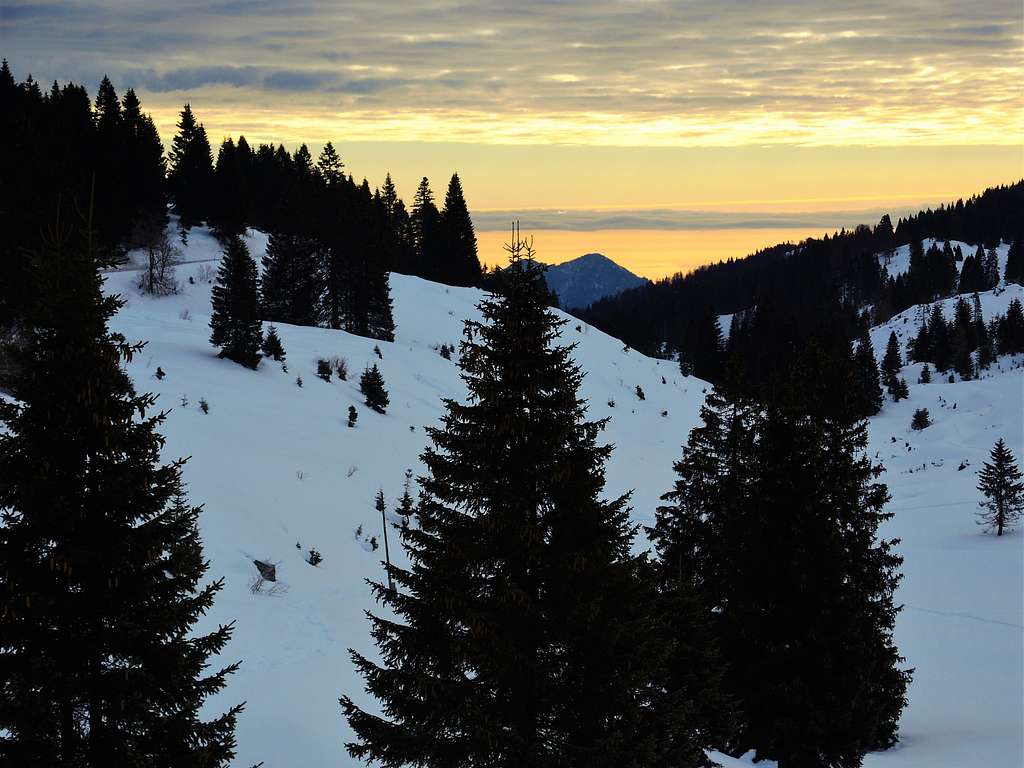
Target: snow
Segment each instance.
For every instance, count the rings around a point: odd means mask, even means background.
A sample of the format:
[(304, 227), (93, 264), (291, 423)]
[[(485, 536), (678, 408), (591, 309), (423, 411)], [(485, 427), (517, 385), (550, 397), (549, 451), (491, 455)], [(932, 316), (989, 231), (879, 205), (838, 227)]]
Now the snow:
[[(184, 471), (193, 503), (205, 505), (200, 522), (211, 578), (225, 577), (225, 587), (201, 628), (234, 619), (237, 627), (222, 659), (244, 661), (210, 711), (244, 700), (248, 703), (238, 722), (238, 766), (355, 766), (342, 747), (351, 736), (336, 700), (343, 692), (371, 707), (346, 652), (349, 647), (374, 655), (364, 611), (374, 606), (364, 578), (382, 578), (383, 547), (373, 552), (367, 537), (381, 535), (381, 519), (372, 502), (382, 488), (390, 510), (402, 491), (404, 471), (422, 472), (418, 457), (427, 442), (423, 426), (438, 424), (442, 397), (462, 398), (466, 392), (454, 361), (444, 360), (435, 347), (460, 341), (463, 319), (476, 316), (480, 291), (445, 286), (393, 273), (391, 281), (397, 331), (393, 344), (324, 329), (277, 325), (287, 353), (287, 373), (270, 360), (254, 372), (218, 358), (208, 341), (210, 284), (194, 280), (219, 256), (215, 239), (194, 228), (178, 272), (182, 293), (160, 299), (139, 295), (130, 269), (107, 275), (107, 289), (129, 300), (112, 322), (113, 329), (149, 344), (128, 368), (139, 389), (160, 394), (159, 405), (171, 411), (162, 430), (167, 437), (165, 457), (192, 456)], [(974, 523), (976, 472), (998, 436), (1022, 457), (1021, 395), (1024, 373), (1003, 358), (1003, 370), (979, 381), (917, 385), (913, 367), (906, 370), (911, 398), (886, 407), (871, 423), (871, 452), (885, 462), (895, 515), (884, 535), (901, 537), (905, 578), (897, 598), (907, 605), (897, 624), (898, 645), (916, 671), (898, 749), (866, 758), (869, 768), (1017, 767), (1022, 763), (1023, 537), (1019, 531), (1001, 539), (983, 535)], [(608, 465), (608, 495), (633, 490), (634, 519), (650, 524), (659, 497), (675, 481), (672, 465), (693, 425), (708, 384), (680, 374), (676, 365), (646, 357), (574, 318), (568, 318), (563, 340), (578, 343), (574, 355), (587, 373), (582, 386), (592, 418), (611, 417), (604, 439), (616, 446)], [(362, 405), (357, 375), (371, 363), (379, 364), (392, 400), (386, 416)], [(255, 558), (276, 563), (281, 586), (275, 595), (250, 593)], [(336, 356), (348, 359), (349, 382), (324, 382), (315, 376), (316, 359)], [(935, 424), (919, 434), (908, 429), (914, 408), (928, 407)], [(249, 245), (258, 261), (265, 247), (266, 237), (250, 232)], [(325, 558), (317, 568), (303, 561), (311, 546)], [(360, 411), (356, 429), (345, 427), (349, 404)], [(889, 330), (879, 328), (874, 347), (882, 353)], [(1008, 292), (982, 301), (997, 312)], [(726, 766), (750, 766), (750, 759), (718, 758)], [(391, 556), (401, 563), (402, 552), (391, 537)], [(210, 404), (206, 415), (196, 406), (201, 396)], [(639, 383), (647, 397), (640, 402), (633, 391)], [(153, 376), (158, 365), (167, 373), (162, 381)]]

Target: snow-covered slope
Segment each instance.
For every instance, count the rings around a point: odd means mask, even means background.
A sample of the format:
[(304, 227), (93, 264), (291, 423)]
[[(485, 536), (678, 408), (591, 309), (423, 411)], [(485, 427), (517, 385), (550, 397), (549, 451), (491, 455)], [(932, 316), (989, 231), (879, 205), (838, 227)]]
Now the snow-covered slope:
[(571, 260), (547, 267), (546, 280), (550, 289), (558, 295), (560, 305), (566, 309), (583, 308), (602, 298), (615, 295), (647, 283), (646, 279), (636, 275), (600, 253), (589, 253)]
[[(881, 253), (878, 257), (880, 262), (884, 266), (891, 277), (906, 273), (909, 269), (910, 263), (910, 245), (902, 245), (891, 251)], [(964, 257), (974, 255), (977, 250), (977, 244), (969, 244), (963, 241), (951, 240), (949, 245), (954, 249), (959, 246)], [(1000, 275), (1004, 272), (1006, 259), (1010, 244), (1002, 243), (997, 248)], [(945, 241), (932, 238), (927, 238), (922, 241), (922, 248), (926, 252), (934, 245), (941, 249), (944, 245)], [(958, 272), (963, 267), (963, 261), (956, 262)]]
[[(130, 339), (150, 342), (128, 369), (140, 389), (159, 393), (161, 406), (172, 409), (163, 430), (167, 437), (166, 457), (193, 456), (185, 470), (192, 500), (205, 506), (200, 522), (212, 577), (225, 577), (226, 585), (205, 625), (235, 619), (237, 628), (224, 656), (244, 663), (214, 707), (247, 700), (238, 728), (239, 767), (263, 760), (266, 767), (354, 765), (342, 748), (350, 734), (336, 701), (342, 691), (366, 702), (346, 648), (374, 652), (363, 611), (373, 604), (363, 578), (381, 576), (382, 550), (372, 551), (368, 537), (381, 535), (382, 522), (373, 508), (374, 494), (382, 487), (390, 507), (401, 492), (404, 471), (421, 472), (418, 457), (426, 442), (423, 426), (438, 423), (442, 398), (465, 394), (455, 363), (440, 356), (435, 347), (459, 342), (463, 319), (474, 316), (481, 293), (393, 274), (397, 342), (383, 343), (324, 329), (277, 326), (287, 351), (287, 371), (267, 360), (254, 372), (217, 358), (208, 342), (209, 276), (216, 245), (201, 231), (194, 230), (178, 273), (182, 293), (161, 299), (139, 295), (131, 270), (109, 274), (106, 288), (129, 299), (112, 324)], [(885, 461), (895, 515), (885, 534), (900, 536), (906, 577), (898, 598), (908, 605), (898, 624), (898, 640), (909, 665), (917, 667), (899, 748), (867, 759), (867, 766), (1019, 766), (1021, 762), (1022, 535), (998, 539), (981, 535), (974, 522), (976, 472), (997, 436), (1022, 455), (1021, 392), (1024, 375), (1019, 369), (974, 382), (920, 385), (910, 370), (911, 399), (887, 406), (871, 425), (871, 451)], [(633, 490), (634, 519), (647, 523), (674, 477), (671, 467), (697, 417), (706, 384), (680, 375), (677, 366), (623, 348), (622, 343), (566, 315), (565, 341), (578, 343), (576, 358), (587, 372), (583, 385), (594, 418), (611, 416), (605, 439), (617, 446), (608, 465), (608, 494)], [(363, 366), (376, 362), (383, 372), (392, 404), (383, 417), (363, 407), (356, 381)], [(283, 589), (274, 595), (250, 593), (254, 558), (276, 562)], [(325, 383), (314, 375), (317, 357), (347, 358), (351, 379)], [(914, 407), (928, 406), (936, 424), (920, 434), (908, 429)], [(325, 558), (317, 568), (302, 559), (311, 546)], [(360, 410), (355, 430), (344, 424), (350, 403)], [(258, 260), (266, 239), (255, 233), (248, 240)], [(201, 397), (210, 405), (206, 415), (197, 406)], [(640, 402), (633, 389), (638, 384), (647, 396)], [(402, 559), (392, 539), (392, 557)], [(723, 758), (727, 766), (748, 764)], [(155, 379), (157, 365), (167, 376)]]

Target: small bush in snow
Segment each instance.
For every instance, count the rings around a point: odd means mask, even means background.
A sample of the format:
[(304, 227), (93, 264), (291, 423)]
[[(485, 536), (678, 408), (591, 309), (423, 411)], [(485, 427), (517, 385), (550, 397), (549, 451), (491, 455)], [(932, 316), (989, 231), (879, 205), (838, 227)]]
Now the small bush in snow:
[(615, 407), (615, 403), (614, 399), (608, 399), (607, 403), (609, 407), (613, 408)]
[(163, 380), (166, 375), (162, 368), (158, 366), (156, 371), (155, 376), (158, 380)]
[(204, 263), (199, 266), (196, 276), (197, 282), (212, 283), (216, 276), (216, 271), (212, 265), (208, 263)]
[(316, 375), (326, 382), (330, 381), (332, 371), (330, 364), (327, 360), (319, 359), (317, 362), (317, 370)]
[(180, 252), (164, 234), (149, 244), (146, 253), (146, 262), (138, 277), (137, 287), (144, 293), (157, 296), (163, 296), (177, 293), (178, 285), (175, 276), (175, 265), (180, 262)]
[(379, 359), (383, 359), (381, 350), (380, 349), (378, 345), (375, 345), (373, 349), (374, 353), (376, 354)]
[(354, 406), (350, 405), (348, 411), (348, 417), (347, 426), (350, 428), (355, 428), (358, 417), (358, 412)]
[(201, 411), (205, 414), (209, 413), (209, 405), (205, 398), (200, 398), (199, 403), (199, 407)]
[(636, 385), (635, 390), (636, 396), (641, 400), (645, 400), (645, 394), (643, 390), (640, 385)]
[(348, 366), (346, 358), (342, 357), (336, 357), (331, 359), (332, 367), (333, 367), (340, 381), (348, 381)]
[(321, 554), (314, 548), (310, 548), (307, 558), (307, 562), (314, 567), (319, 565), (323, 559)]
[(300, 375), (299, 377), (297, 377), (295, 382), (296, 384), (299, 388), (303, 387), (303, 381)]
[(182, 395), (181, 399), (181, 403), (182, 407), (188, 407), (189, 403), (189, 401), (186, 395)]

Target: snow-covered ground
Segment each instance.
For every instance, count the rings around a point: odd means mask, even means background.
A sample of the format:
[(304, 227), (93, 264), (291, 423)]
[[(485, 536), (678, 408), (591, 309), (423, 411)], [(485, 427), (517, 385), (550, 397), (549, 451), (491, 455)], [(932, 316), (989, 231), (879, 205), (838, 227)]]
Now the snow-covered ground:
[[(200, 522), (212, 577), (225, 577), (226, 585), (205, 625), (235, 619), (237, 628), (224, 656), (244, 663), (214, 707), (247, 700), (238, 728), (238, 767), (263, 761), (267, 768), (353, 765), (342, 744), (351, 736), (336, 700), (343, 691), (368, 704), (346, 648), (374, 652), (363, 611), (373, 604), (364, 578), (381, 576), (382, 549), (372, 550), (368, 537), (381, 537), (382, 523), (372, 504), (380, 488), (391, 506), (401, 493), (404, 470), (421, 471), (418, 456), (425, 446), (424, 426), (438, 423), (442, 398), (465, 395), (456, 365), (435, 351), (443, 343), (458, 343), (464, 318), (475, 316), (481, 293), (392, 274), (397, 331), (395, 343), (376, 342), (336, 331), (279, 325), (288, 371), (267, 360), (254, 372), (218, 358), (208, 342), (210, 285), (200, 279), (217, 256), (215, 240), (194, 229), (178, 273), (182, 293), (161, 299), (139, 295), (131, 270), (109, 274), (106, 287), (129, 301), (111, 324), (130, 339), (150, 342), (128, 369), (140, 389), (160, 393), (159, 404), (168, 409), (166, 457), (193, 456), (185, 470), (192, 500), (205, 505)], [(1022, 370), (1007, 370), (980, 381), (918, 385), (910, 369), (911, 399), (887, 406), (871, 425), (871, 452), (885, 462), (895, 516), (884, 533), (901, 538), (905, 578), (898, 598), (907, 605), (897, 625), (899, 646), (916, 671), (898, 748), (866, 759), (869, 767), (959, 768), (970, 765), (1015, 768), (1022, 764), (1022, 636), (1022, 534), (999, 539), (982, 535), (974, 523), (976, 471), (1000, 435), (1022, 457)], [(634, 489), (634, 518), (646, 524), (674, 478), (672, 465), (697, 418), (706, 383), (680, 374), (675, 364), (646, 357), (570, 317), (564, 341), (578, 343), (575, 356), (587, 373), (582, 387), (594, 418), (611, 416), (605, 439), (616, 446), (608, 467), (608, 494)], [(360, 371), (372, 362), (380, 366), (392, 401), (385, 416), (363, 407), (356, 382)], [(275, 595), (250, 593), (255, 559), (275, 561), (283, 588)], [(350, 380), (324, 382), (314, 376), (317, 358), (346, 357)], [(909, 430), (912, 411), (927, 406), (936, 424), (920, 434)], [(254, 232), (248, 242), (257, 260), (266, 238)], [(324, 555), (318, 568), (303, 561), (310, 546)], [(360, 410), (357, 428), (345, 427), (349, 404)], [(721, 759), (728, 766), (748, 765), (749, 760)], [(210, 404), (206, 415), (197, 406), (201, 397)], [(402, 557), (392, 538), (392, 558)], [(155, 379), (157, 365), (167, 377)]]

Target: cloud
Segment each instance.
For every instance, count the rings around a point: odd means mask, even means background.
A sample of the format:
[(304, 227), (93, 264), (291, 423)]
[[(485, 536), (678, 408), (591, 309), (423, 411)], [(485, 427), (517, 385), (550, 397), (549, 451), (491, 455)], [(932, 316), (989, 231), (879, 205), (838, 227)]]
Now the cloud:
[(777, 229), (819, 228), (823, 231), (845, 226), (851, 227), (861, 223), (877, 221), (886, 212), (898, 216), (916, 209), (909, 206), (897, 209), (829, 210), (802, 212), (760, 212), (681, 210), (661, 209), (612, 211), (531, 209), (473, 212), (473, 219), (476, 229), (483, 231), (502, 231), (508, 228), (508, 221), (517, 220), (524, 230), (562, 230), (584, 232), (603, 230), (669, 230)]
[[(330, 116), (349, 126), (376, 117), (369, 110), (385, 108), (409, 138), (638, 144), (769, 143), (1009, 143), (1024, 123), (1018, 83), (1024, 78), (1020, 0), (991, 0), (965, 7), (961, 0), (865, 0), (835, 9), (819, 0), (651, 2), (523, 0), (514, 4), (422, 0), (414, 3), (242, 0), (123, 3), (119, 0), (4, 3), (0, 9), (5, 51), (17, 73), (33, 72), (43, 79), (82, 79), (83, 73), (108, 72), (116, 82), (140, 84), (161, 108), (160, 93), (185, 90), (197, 103)], [(346, 62), (365, 67), (365, 78), (344, 69)]]

